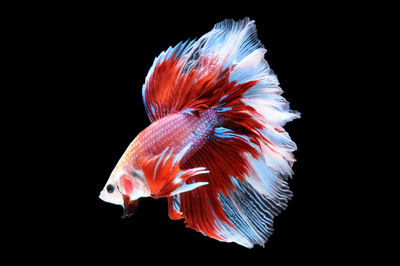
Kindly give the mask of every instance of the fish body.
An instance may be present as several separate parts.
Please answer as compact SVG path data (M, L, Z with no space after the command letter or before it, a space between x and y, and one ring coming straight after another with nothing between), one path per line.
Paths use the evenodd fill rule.
M206 141L211 134L217 122L215 111L211 110L208 110L194 114L189 112L172 114L154 122L137 136L125 152L121 158L121 167L128 167L132 166L136 169L140 169L139 163L143 157L143 156L151 154L159 154L164 150L169 147L175 150L180 150L190 143L193 143L192 149L199 149ZM190 157L190 152L189 150L185 157Z
M285 123L299 117L299 113L290 110L288 102L284 99L276 77L264 59L265 50L257 37L254 21L246 19L240 21L226 20L215 25L214 29L196 41L187 41L170 48L155 59L142 90L145 107L152 123L137 136L128 147L112 172L99 197L105 201L124 206L126 214L130 215L141 197L167 198L170 219L183 219L187 226L215 239L226 242L234 242L249 248L255 244L264 245L272 231L273 217L283 210L292 195L287 184L287 178L292 175L293 153L297 147L283 128Z

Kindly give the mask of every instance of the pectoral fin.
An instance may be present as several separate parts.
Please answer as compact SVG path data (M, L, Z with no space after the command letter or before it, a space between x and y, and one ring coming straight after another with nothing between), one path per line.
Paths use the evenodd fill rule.
M204 167L200 167L183 170L179 167L180 162L185 154L189 150L191 145L188 145L178 153L174 153L172 149L167 148L161 154L145 157L141 162L141 167L150 189L152 198L167 197L190 191L204 185L208 184L208 182L198 182L187 184L186 181L190 178L197 175L210 173Z

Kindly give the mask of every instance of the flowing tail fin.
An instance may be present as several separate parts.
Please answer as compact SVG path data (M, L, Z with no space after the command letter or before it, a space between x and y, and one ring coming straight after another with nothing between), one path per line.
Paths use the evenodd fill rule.
M221 241L232 242L251 248L255 244L264 245L272 231L273 217L286 207L287 202L292 196L287 184L287 178L293 174L292 165L295 160L292 153L297 147L283 128L284 124L300 116L298 112L294 112L289 109L289 103L281 96L282 92L277 79L264 58L266 50L258 39L254 22L247 18L241 21L226 20L215 25L214 29L196 41L181 43L161 54L155 61L147 77L143 90L143 96L147 112L152 122L169 114L178 112L212 110L217 114L218 120L204 145L183 162L179 169L207 169L210 173L200 173L185 180L187 184L198 183L206 185L169 197L169 214L172 219L184 218L187 226Z

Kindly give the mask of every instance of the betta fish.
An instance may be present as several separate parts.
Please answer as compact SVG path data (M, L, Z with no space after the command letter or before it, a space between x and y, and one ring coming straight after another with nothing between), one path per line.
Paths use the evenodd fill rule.
M264 58L266 50L257 37L255 22L248 18L238 21L228 19L216 24L212 30L198 39L181 42L161 53L154 61L149 71L142 89L143 102L151 124L132 141L118 162L100 194L103 201L124 206L124 217L133 214L140 197L167 198L169 217L174 220L182 219L187 226L209 237L225 242L233 242L251 249L256 244L263 246L273 231L273 218L285 209L292 195L287 182L292 175L292 167L295 160L293 154L297 147L283 127L288 122L301 116L298 112L291 110L287 101L281 96L282 92L276 76Z

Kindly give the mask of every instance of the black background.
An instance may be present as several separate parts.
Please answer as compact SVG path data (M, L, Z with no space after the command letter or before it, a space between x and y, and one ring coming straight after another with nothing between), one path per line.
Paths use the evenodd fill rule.
M353 222L349 215L358 210L348 206L357 204L348 198L346 186L337 185L348 177L346 154L338 159L337 154L342 151L341 136L337 134L337 122L342 115L333 104L340 104L349 116L355 115L356 110L348 110L345 99L339 97L338 87L347 81L338 78L343 72L343 47L352 33L343 31L341 23L347 15L340 6L308 6L303 4L298 6L282 6L268 5L246 9L224 9L212 12L212 8L200 11L193 8L183 11L176 9L164 10L165 5L149 8L99 5L50 7L51 11L31 14L30 23L25 23L22 28L24 39L29 45L23 45L21 51L26 57L26 67L33 71L30 77L37 87L31 94L41 100L35 105L34 131L43 126L46 130L40 131L37 143L43 153L40 166L48 169L39 184L49 186L45 193L35 193L35 203L43 208L33 208L32 219L28 231L34 235L21 239L28 246L42 238L46 246L34 254L39 257L57 254L60 260L77 259L118 261L124 263L137 263L142 257L153 263L192 263L199 260L210 262L216 258L221 260L245 258L250 264L260 258L266 262L314 262L340 260L353 253L357 236L355 232L360 225ZM277 75L291 108L300 111L303 117L284 126L298 146L293 178L289 183L294 195L287 208L274 221L274 232L264 247L245 248L232 243L222 243L185 227L184 222L169 220L166 199L142 199L136 214L128 219L121 219L122 207L102 202L98 196L119 158L136 135L150 124L143 106L141 92L142 85L155 57L161 52L183 40L197 38L212 29L214 24L226 18L242 19L247 16L256 21L259 38L267 50L266 59ZM45 118L42 123L35 118Z

